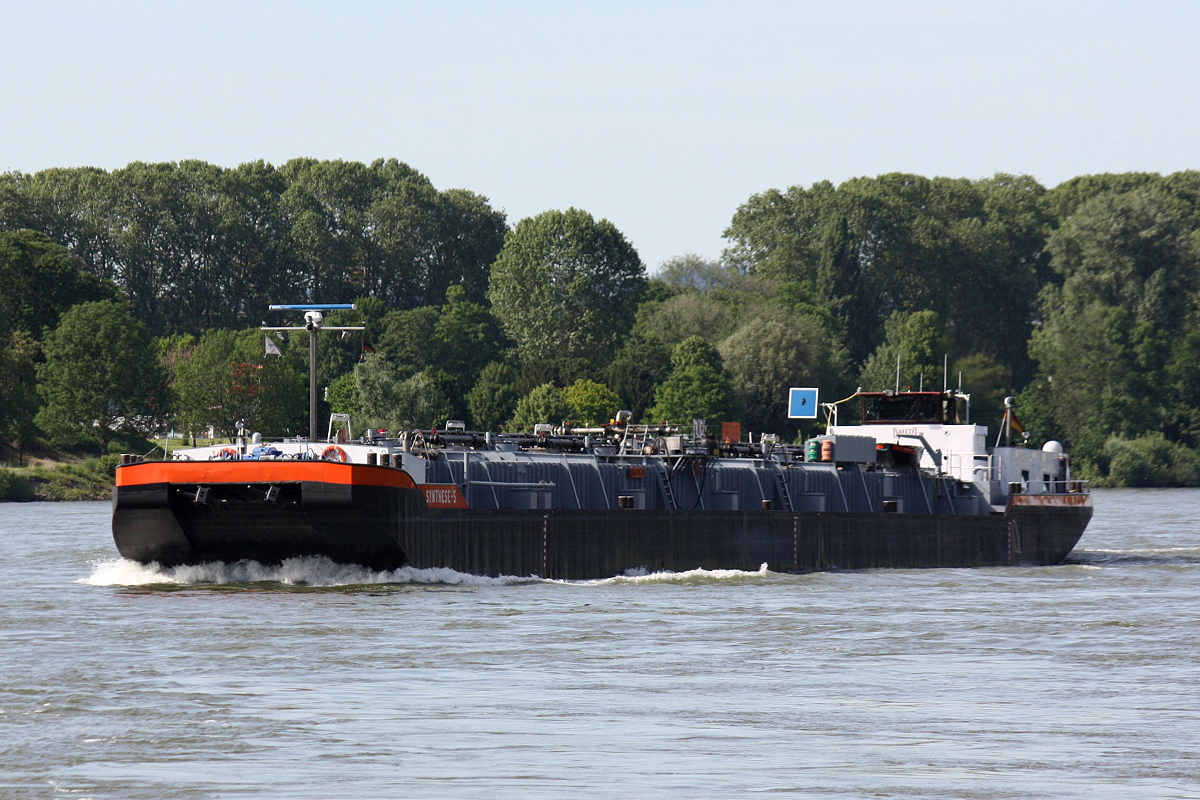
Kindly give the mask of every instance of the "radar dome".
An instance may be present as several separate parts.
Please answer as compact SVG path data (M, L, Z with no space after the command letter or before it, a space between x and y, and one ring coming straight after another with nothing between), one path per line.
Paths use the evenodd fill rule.
M1050 440L1045 443L1042 449L1043 452L1059 455L1063 454L1064 450L1062 444L1054 440Z

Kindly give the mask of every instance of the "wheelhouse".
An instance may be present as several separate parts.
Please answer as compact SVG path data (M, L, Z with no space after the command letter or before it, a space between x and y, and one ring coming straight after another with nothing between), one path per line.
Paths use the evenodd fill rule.
M967 422L966 404L962 398L951 392L889 392L862 392L858 394L862 424L910 423L915 422L930 424L963 424Z

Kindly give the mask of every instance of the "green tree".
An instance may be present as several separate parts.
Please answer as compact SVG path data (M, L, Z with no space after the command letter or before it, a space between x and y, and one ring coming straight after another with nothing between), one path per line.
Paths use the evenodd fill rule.
M401 374L412 374L433 367L448 374L453 380L444 388L453 405L461 413L467 409L466 397L484 365L499 357L507 342L496 319L484 305L468 299L464 288L452 285L446 292L446 302L442 305L390 311L367 325L379 333L372 341L378 353L389 359Z
M733 311L715 297L689 292L676 295L664 301L644 304L638 307L633 333L638 338L656 340L671 349L691 336L725 338L736 328L738 320Z
M589 213L573 208L566 211L550 211L521 221L509 235L492 269L489 297L503 329L517 344L522 360L527 363L564 357L588 359L597 371L610 361L622 334L630 329L637 302L646 285L645 267L625 237L607 220L596 221Z
M37 424L58 444L97 443L104 454L115 436L146 433L163 409L155 406L163 394L163 380L152 352L150 337L144 325L134 319L125 304L110 300L78 304L63 314L57 328L45 336L42 345L45 361L37 366L38 390L44 404L37 416Z
M506 340L496 319L488 309L480 303L469 300L465 289L459 286L451 286L446 293L446 302L441 308L434 325L431 346L433 363L453 377L451 391L455 398L465 397L485 365L499 357Z
M744 421L754 430L772 432L794 431L797 427L788 421L786 411L789 388L814 386L840 398L847 389L844 356L828 336L819 321L783 313L774 318L758 318L748 321L720 344L719 351L731 374L737 399L744 410Z
M725 259L741 271L750 272L778 281L801 281L814 279L820 244L836 194L834 184L823 180L806 189L795 185L784 192L773 189L754 195L739 207L723 235L732 242L725 254Z
M1166 420L1163 431L1171 440L1183 442L1193 448L1200 447L1200 328L1194 327L1183 335L1177 338L1171 347L1169 361L1165 368L1167 401L1164 405Z
M552 384L544 384L537 387L519 401L507 426L511 431L522 432L531 432L536 424L543 423L557 425L572 418L574 409L567 400L562 390Z
M672 373L655 391L655 405L647 411L648 419L684 423L694 418L701 418L711 421L737 421L741 419L741 411L730 375L724 368L720 354L714 346L699 337L694 336L679 344L672 353Z
M434 369L426 369L410 377L398 385L396 391L396 403L387 415L392 429L417 429L428 430L444 426L447 419L459 416L447 390L453 379L445 372Z
M1195 300L1197 264L1190 231L1183 224L1184 209L1161 193L1140 189L1123 194L1101 194L1081 204L1072 217L1054 232L1047 244L1053 270L1063 278L1063 303L1077 308L1093 301L1128 310L1137 322L1148 322L1164 330L1179 330Z
M355 404L355 377L354 372L350 371L333 380L329 385L328 400L331 412L336 413L352 414L356 411Z
M724 369L722 358L716 347L700 336L692 336L675 347L672 352L671 362L674 372L700 366L706 366L718 370Z
M1153 361L1169 355L1153 346L1143 346L1154 331L1146 326L1135 326L1130 312L1095 302L1050 315L1034 332L1029 349L1038 366L1038 377L1018 395L1023 422L1036 441L1048 438L1064 438L1071 443L1074 458L1102 465L1104 445L1110 434L1136 438L1154 427L1158 421L1153 385L1160 384ZM1051 288L1045 291L1044 305L1048 308L1060 307L1061 292Z
M368 165L355 162L296 159L279 168L288 185L278 202L287 221L304 294L315 299L370 295L398 308L413 308L438 303L451 285L462 285L471 299L482 300L489 268L500 249L506 229L503 213L490 209L485 198L463 190L437 191L423 174L395 159L378 160Z
M78 303L116 298L116 288L77 268L65 247L53 242L45 235L31 230L0 231L0 330L24 330L39 338L44 328L54 328L64 312Z
M226 327L243 328L260 323L268 305L304 296L295 290L296 256L289 240L287 222L279 201L287 185L283 175L272 165L260 160L246 163L221 173L215 215L218 227L216 233L220 243L219 260L214 267L217 286L201 288L206 294L216 290L212 302L212 324ZM201 320L185 326L185 330L202 330L207 326Z
M734 265L722 262L705 259L695 254L687 254L663 261L656 278L677 291L691 292L703 294L714 289L735 287L742 275Z
M483 367L475 384L466 397L470 418L474 427L479 430L491 431L498 430L503 423L511 418L521 396L516 386L517 374L509 365L501 362L491 362Z
M827 182L755 195L738 210L726 234L733 242L724 257L753 275L806 288L838 319L852 362L861 364L883 341L885 320L894 312L935 311L944 321L948 332L960 351L983 353L1009 363L1024 362L1024 342L1033 321L1039 274L1046 264L1042 250L1049 218L1042 204L1043 187L1027 176L1001 175L979 182L893 173L871 178L854 178L835 188Z
M426 273L424 296L434 301L446 296L451 287L461 287L465 301L482 303L486 301L491 266L501 251L508 230L505 214L490 207L486 198L463 189L450 189L442 193L438 206L437 225L437 260Z
M194 433L212 425L219 435L232 436L237 433L237 421L243 421L248 429L271 435L302 434L308 431L307 346L296 352L288 346L283 356L265 355L263 331L254 329L245 331L215 330L207 332L191 347L185 346L175 353L171 384L177 401L177 424Z
M563 396L573 410L571 417L572 422L577 425L592 426L603 424L614 418L617 412L622 406L620 397L606 386L588 379L580 379L563 390Z
M840 213L829 218L822 235L815 279L790 283L802 304L826 308L840 331L854 331L850 344L859 356L869 351L874 329L878 323L878 312L865 286L860 261L859 242L852 237L847 216Z
M113 216L114 236L119 253L118 275L135 315L156 335L182 330L194 333L223 322L216 313L217 293L223 291L219 266L222 262L222 245L215 233L218 226L217 200L222 169L196 161L179 164L134 162L112 173L109 179L116 198Z
M959 295L947 310L947 323L953 333L956 351L981 354L996 361L1010 371L1013 384L1023 385L1031 379L1033 370L1027 351L1027 343L1038 314L1038 291L1052 278L1045 246L1052 220L1042 207L1046 189L1031 177L1001 174L975 184L983 196L983 212L976 226L967 221L957 224L955 235L963 242L959 249L962 262L956 274L955 292Z
M368 356L354 370L353 412L361 423L373 428L384 427L392 430L429 429L443 426L447 419L455 417L459 414L446 390L453 380L446 372L435 369L426 369L406 377L390 362L381 356Z
M1036 378L1022 393L1022 401L1045 431L1073 441L1073 454L1102 471L1107 458L1106 442L1111 433L1131 440L1155 431L1185 438L1195 425L1187 405L1194 396L1187 359L1193 347L1188 335L1196 317L1196 258L1188 225L1192 215L1180 201L1148 185L1121 193L1101 193L1073 204L1073 213L1050 238L1051 267L1062 279L1062 287L1050 286L1042 290L1040 305L1043 322L1031 337L1030 354L1038 366Z
M394 362L401 371L412 373L436 363L436 354L432 345L435 340L440 309L434 306L423 306L418 308L390 311L379 322L379 336L372 342L379 354Z
M1059 222L1066 221L1074 215L1080 206L1100 195L1107 194L1122 194L1145 188L1157 188L1161 183L1161 176L1155 173L1127 172L1129 173L1107 173L1078 176L1067 180L1045 193L1041 200L1041 204L1051 219Z
M85 167L81 168L51 168L31 175L11 174L9 203L0 202L0 229L14 230L24 228L41 232L57 244L64 246L86 271L104 281L117 281L119 274L120 252L116 239L117 227L114 221L117 193L107 172L98 168Z
M427 179L408 166L395 161L377 162L373 168L359 162L327 161L304 158L292 160L279 167L288 185L278 202L289 225L289 236L293 244L303 296L334 303L342 298L373 294L403 308L420 289L413 268L418 253L426 253L432 224L431 209L436 197ZM378 238L386 240L391 247L378 247Z
M660 384L655 394L656 404L645 413L649 419L683 423L695 418L701 418L710 421L737 421L740 415L735 393L728 375L717 371L706 365L685 370L673 372L664 383Z
M399 427L399 420L393 412L401 405L402 400L399 394L399 386L406 378L394 364L381 354L367 357L354 368L353 412L364 424L374 427Z
M642 419L649 407L653 405L656 388L671 373L670 348L660 340L641 337L635 333L623 345L605 371L605 383L628 404L627 408L632 412L633 419Z
M29 176L11 172L0 180L0 230L35 229L67 248L89 274L115 282L127 296L136 316L160 334L182 331L197 333L213 327L237 327L259 322L265 305L285 299L336 301L369 294L399 309L439 303L450 286L461 285L472 302L484 300L489 268L500 250L507 230L504 214L489 207L486 198L461 189L438 192L421 173L393 159L363 163L296 159L277 168L258 160L230 170L198 161L130 164L111 173L92 168L46 170Z
M879 391L893 388L897 377L898 362L900 389L941 389L944 375L944 359L949 353L950 345L949 338L938 315L930 310L910 313L894 312L885 325L886 339L870 357L864 365L860 379L861 386L866 390Z
M1003 420L1005 397L1013 394L1013 383L1010 369L991 357L981 354L973 354L952 363L948 385L954 388L958 386L960 376L963 390L970 395L970 416L973 423L989 426L991 432L995 433Z
M39 406L36 384L36 360L39 353L38 343L28 332L21 330L0 333L0 373L6 377L0 384L0 439L8 441L16 440L22 447L32 439L36 431L34 420Z

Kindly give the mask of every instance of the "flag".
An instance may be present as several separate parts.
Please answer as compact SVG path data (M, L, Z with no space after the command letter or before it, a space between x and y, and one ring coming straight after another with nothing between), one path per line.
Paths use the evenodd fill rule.
M265 339L265 355L270 355L272 354L280 356L282 355L281 349L276 342L272 340L270 336L266 334Z
M1024 434L1024 430L1022 425L1016 416L1014 412L1010 411L1010 415L1011 427L1019 434Z
M375 354L375 349L371 344L365 335L361 338L361 349L359 361L364 361L367 354Z

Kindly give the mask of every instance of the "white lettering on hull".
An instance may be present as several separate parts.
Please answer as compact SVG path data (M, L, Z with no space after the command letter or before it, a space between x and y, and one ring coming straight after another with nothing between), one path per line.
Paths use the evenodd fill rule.
M467 506L456 484L435 485L431 484L422 484L420 487L424 493L427 505L431 508L458 508L465 509Z

